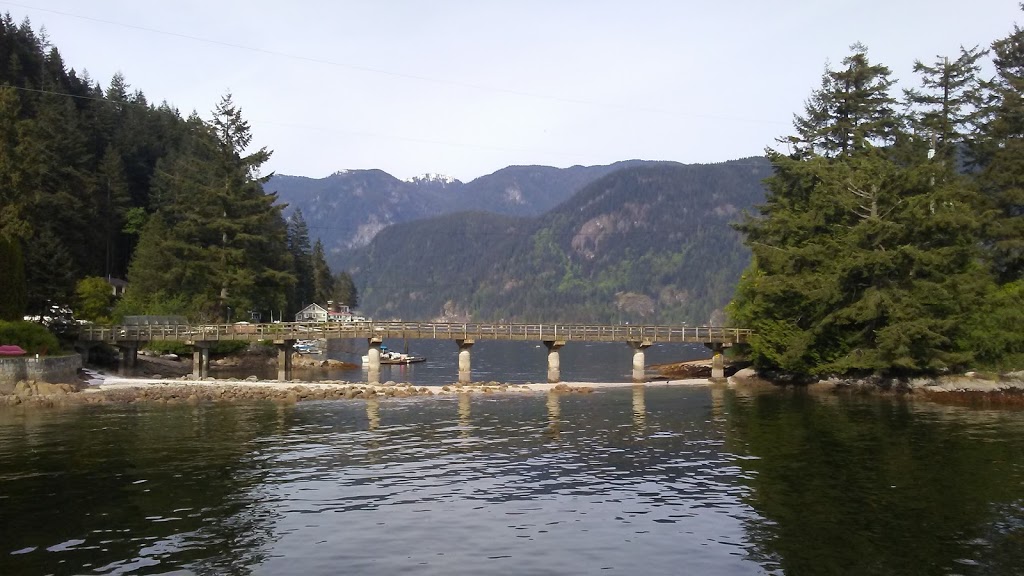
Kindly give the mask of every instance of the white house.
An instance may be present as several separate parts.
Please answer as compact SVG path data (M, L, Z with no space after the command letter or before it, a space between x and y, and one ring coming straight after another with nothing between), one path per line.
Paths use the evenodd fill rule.
M128 284L128 282L124 280L116 278L112 278L108 276L106 279L107 283L111 286L112 295L116 297L122 297Z
M327 322L329 314L327 309L315 303L308 306L297 313L295 318L297 322Z

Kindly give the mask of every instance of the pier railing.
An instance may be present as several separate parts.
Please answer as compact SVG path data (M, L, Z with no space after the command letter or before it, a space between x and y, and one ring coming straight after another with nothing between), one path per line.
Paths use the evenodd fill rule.
M79 339L83 341L112 343L163 341L202 342L227 340L260 341L349 338L481 340L624 342L737 344L747 342L752 334L751 329L716 327L693 327L678 325L525 324L507 323L375 322L316 322L190 325L89 325L80 327Z

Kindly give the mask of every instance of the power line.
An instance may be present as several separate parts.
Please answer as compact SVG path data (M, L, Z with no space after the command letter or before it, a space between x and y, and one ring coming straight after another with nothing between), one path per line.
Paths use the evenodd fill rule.
M380 138L420 143L480 150L486 150L506 152L545 152L565 157L574 157L583 158L588 156L582 153L545 149L514 148L419 138L370 132L361 132L344 130L328 127L315 127L306 125L273 121L267 121L256 118L248 120L251 124L260 125L275 125L310 130L315 130L360 137ZM0 88L6 87L25 92L59 96L120 106L129 106L147 110L151 109L151 105L128 101L116 101L100 96L90 96L58 91L4 84ZM180 111L168 104L168 108L180 116ZM696 164L701 165L723 164L730 161L716 163ZM758 166L754 164L746 164L750 166ZM653 160L649 162L660 162ZM739 166L743 164L732 164Z
M289 53L171 31L77 14L64 11L37 7L15 2L0 1L1 4L93 22L230 48L341 68L367 73L382 75L403 79L513 95L523 97L564 103L652 113L671 116L738 121L749 123L784 125L789 122L757 118L748 118L719 114L697 113L689 113L644 106L623 105L576 98L570 98L495 86L400 72L362 65L338 62L299 54Z

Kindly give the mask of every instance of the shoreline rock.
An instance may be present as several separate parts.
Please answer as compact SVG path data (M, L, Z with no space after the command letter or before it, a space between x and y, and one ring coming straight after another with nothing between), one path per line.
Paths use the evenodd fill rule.
M427 387L390 381L380 384L355 383L335 381L281 383L277 382L262 382L251 377L244 380L163 381L142 380L100 385L94 387L36 382L19 382L13 394L0 394L0 406L23 406L56 407L90 405L164 404L168 405L222 402L250 402L267 401L289 403L312 400L355 400L447 396L463 394L495 394L542 393L529 385L488 382ZM551 386L550 391L557 394L590 393L594 390L593 386L561 384Z
M729 380L730 384L749 386L770 386L776 388L790 387L801 388L814 392L837 394L892 394L910 397L919 397L945 404L1000 406L1024 406L1024 371L1011 372L999 375L989 375L972 372L962 374L933 377L912 377L908 378L886 377L876 375L858 378L848 377L836 377L807 381L773 375L762 375L752 368L746 368L735 373Z

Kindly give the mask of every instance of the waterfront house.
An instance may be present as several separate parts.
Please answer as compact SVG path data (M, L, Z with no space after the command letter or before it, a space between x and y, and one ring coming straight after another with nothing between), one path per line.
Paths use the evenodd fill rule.
M295 319L298 322L326 322L328 319L328 310L320 305L314 303L309 305L296 314Z

